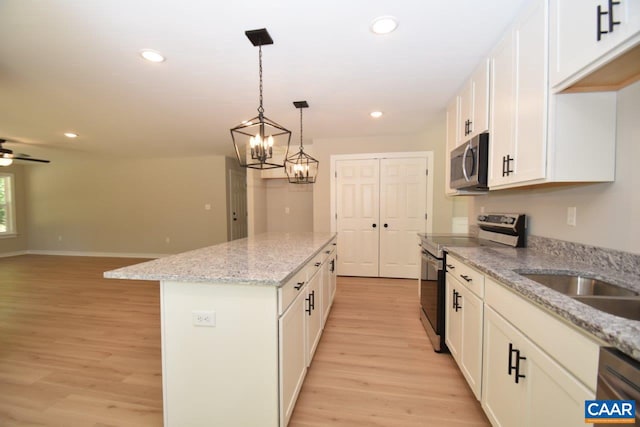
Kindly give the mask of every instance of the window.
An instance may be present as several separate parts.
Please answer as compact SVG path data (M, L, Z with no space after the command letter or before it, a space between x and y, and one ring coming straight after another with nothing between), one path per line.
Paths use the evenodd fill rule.
M13 174L0 173L0 237L3 236L15 234L15 210L13 198Z

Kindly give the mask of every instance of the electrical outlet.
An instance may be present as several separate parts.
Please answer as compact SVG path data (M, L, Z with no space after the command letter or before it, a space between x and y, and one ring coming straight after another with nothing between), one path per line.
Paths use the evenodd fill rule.
M209 204L205 204L204 207L205 210L211 210L211 205Z
M169 244L171 241L170 237L166 237L165 240L166 244Z
M290 214L290 209L289 207L285 207L285 214Z
M566 221L568 226L576 226L577 211L576 207L568 207L567 210L567 219Z
M209 311L193 310L192 313L192 322L194 326L198 326L215 327L216 325L216 315L215 311Z

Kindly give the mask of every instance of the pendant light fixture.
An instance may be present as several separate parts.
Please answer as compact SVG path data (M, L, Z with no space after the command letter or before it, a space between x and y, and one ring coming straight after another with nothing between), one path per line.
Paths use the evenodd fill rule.
M289 183L300 184L311 184L315 183L318 171L319 161L304 152L303 141L303 109L309 107L307 101L297 101L293 103L296 108L300 109L300 143L299 152L288 157L285 162L285 170Z
M244 31L246 35L254 46L259 46L259 76L260 80L258 116L244 121L230 130L233 143L240 166L257 169L269 169L283 167L288 155L291 136L291 131L264 116L263 98L262 63L262 46L273 44L273 41L266 29Z

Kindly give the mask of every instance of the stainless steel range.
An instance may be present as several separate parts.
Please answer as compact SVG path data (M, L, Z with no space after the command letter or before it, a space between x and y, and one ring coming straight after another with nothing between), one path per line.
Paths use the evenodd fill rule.
M480 229L477 236L454 234L431 234L421 235L422 256L420 282L420 318L436 352L448 352L445 342L445 291L446 255L443 248L452 247L476 247L480 246L501 247L525 247L525 214L479 214L477 221Z

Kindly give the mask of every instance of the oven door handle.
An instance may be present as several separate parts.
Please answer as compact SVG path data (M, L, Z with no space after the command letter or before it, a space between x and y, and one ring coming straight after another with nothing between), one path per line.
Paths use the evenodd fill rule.
M442 260L439 259L435 257L428 252L424 250L422 252L422 257L427 263L432 265L434 266L436 270L442 270Z

